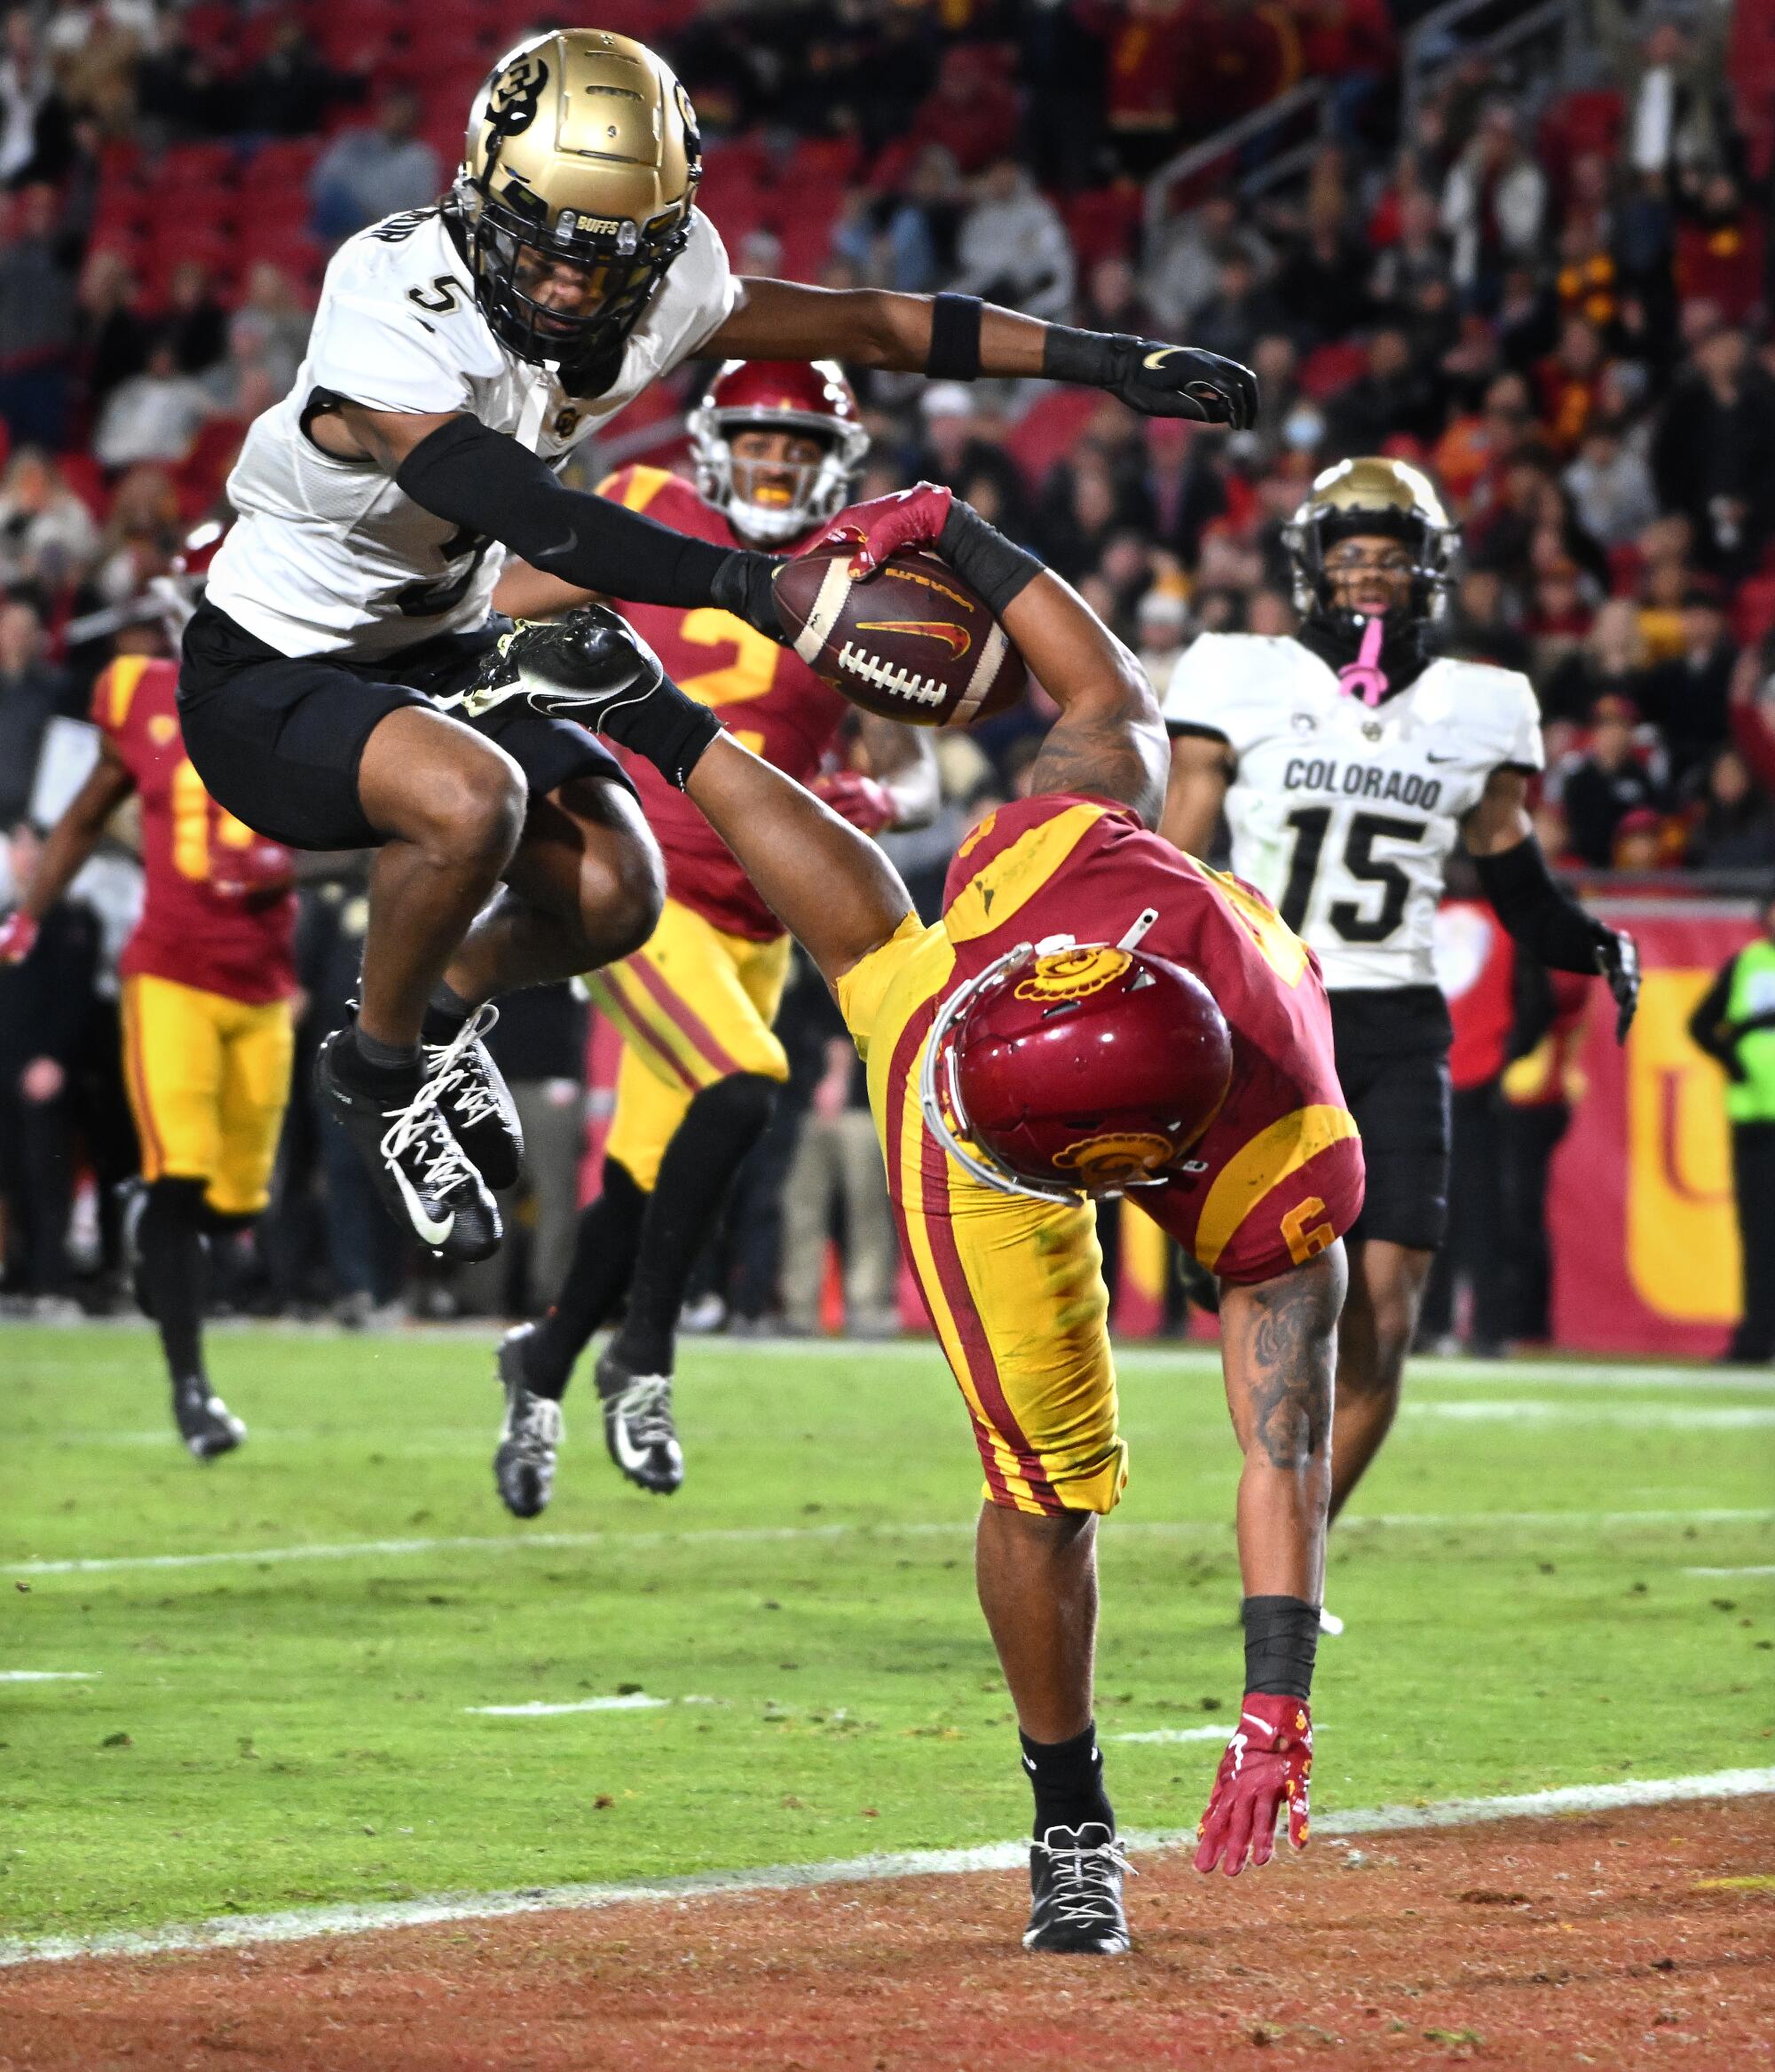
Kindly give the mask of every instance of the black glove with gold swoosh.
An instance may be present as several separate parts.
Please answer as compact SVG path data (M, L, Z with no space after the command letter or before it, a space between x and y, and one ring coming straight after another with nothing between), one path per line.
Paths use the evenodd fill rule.
M1125 335L1113 335L1050 326L1044 343L1043 374L1047 379L1105 389L1143 415L1182 418L1243 431L1255 423L1258 408L1258 382L1252 371L1238 362L1211 352Z

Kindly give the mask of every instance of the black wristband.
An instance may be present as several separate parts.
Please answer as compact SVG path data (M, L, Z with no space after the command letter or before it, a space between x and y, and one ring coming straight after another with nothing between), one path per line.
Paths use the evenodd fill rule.
M983 304L980 297L945 292L934 297L931 335L925 371L931 379L972 382L982 373L980 346Z
M1241 1605L1245 1637L1245 1688L1249 1692L1289 1696L1303 1702L1309 1700L1320 1629L1318 1608L1287 1595L1247 1596Z
M954 500L936 545L940 554L988 605L996 617L1002 617L1004 611L1044 569L1042 561L1013 543L961 500Z
M710 593L715 605L740 618L774 640L784 642L787 636L777 610L773 578L782 562L774 557L748 549L730 550L715 573Z
M682 791L696 763L723 728L711 708L688 697L667 678L646 698L614 707L601 717L598 732L647 759L675 787Z
M1474 858L1479 885L1507 932L1550 969L1593 975L1598 970L1598 953L1612 932L1592 917L1553 879L1537 838L1532 833L1526 840L1502 852Z
M1130 351L1140 343L1131 335L1104 334L1053 324L1047 328L1043 344L1042 376L1046 379L1075 385L1108 387L1119 381L1127 370Z

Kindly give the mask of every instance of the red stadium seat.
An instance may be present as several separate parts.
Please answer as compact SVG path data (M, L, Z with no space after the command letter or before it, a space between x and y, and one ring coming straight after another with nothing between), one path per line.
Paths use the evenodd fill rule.
M1359 344L1348 340L1332 342L1317 348L1306 356L1299 369L1299 382L1304 393L1321 400L1337 392L1361 376L1366 364L1365 348Z
M233 147L225 143L183 143L168 146L153 167L150 178L154 187L160 188L191 185L232 185L237 177L238 162Z
M1763 573L1751 577L1740 585L1732 605L1731 619L1732 635L1741 646L1752 646L1775 630L1775 573Z
M1128 257L1133 253L1142 216L1144 196L1141 189L1130 181L1075 195L1066 206L1066 223L1070 240L1080 264L1087 268L1099 258L1111 255Z
M1040 481L1077 441L1100 400L1097 391L1061 387L1043 395L1009 432L1005 444L1030 481Z
M109 494L103 470L91 455L83 451L69 451L58 455L58 464L67 486L86 504L95 518L102 522L108 513Z

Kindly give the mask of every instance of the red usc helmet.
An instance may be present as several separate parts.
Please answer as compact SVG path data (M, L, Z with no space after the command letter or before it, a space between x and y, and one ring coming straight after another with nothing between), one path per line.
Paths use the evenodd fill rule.
M870 444L854 394L837 362L735 360L725 363L687 421L698 489L747 538L764 542L787 542L826 523L843 508ZM746 431L790 431L816 439L824 450L817 463L769 464L735 459L730 441Z
M932 1027L920 1095L927 1124L945 1148L978 1179L999 1190L1065 1198L1108 1196L1164 1179L1211 1124L1227 1094L1232 1069L1231 1034L1211 993L1194 974L1164 958L1128 946L1090 943L1048 950L1023 944L951 995Z

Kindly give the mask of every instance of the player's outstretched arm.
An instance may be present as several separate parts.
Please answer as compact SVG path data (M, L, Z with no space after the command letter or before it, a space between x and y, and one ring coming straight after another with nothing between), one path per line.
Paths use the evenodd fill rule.
M1196 1870L1237 1875L1248 1861L1259 1869L1272 1858L1278 1817L1285 1817L1289 1839L1296 1848L1306 1844L1312 1745L1310 1694L1321 1598L1330 1481L1329 1443L1336 1361L1336 1333L1348 1277L1341 1240L1298 1267L1253 1286L1227 1285L1221 1299L1222 1355L1228 1404L1244 1461L1236 1503L1246 1665L1241 1712L1199 1829Z
M1200 733L1181 733L1172 739L1166 796L1158 832L1179 850L1196 858L1205 857L1211 849L1233 773L1232 752L1224 739Z
M685 608L713 605L733 612L775 639L783 637L769 584L775 558L746 549L724 549L671 530L608 499L567 488L536 454L466 413L433 414L381 411L347 401L314 418L310 433L325 449L348 459L374 460L420 506L469 534L495 538L532 566L577 590Z
M102 736L99 760L45 840L31 878L21 891L17 909L0 927L0 962L19 962L29 953L43 916L54 906L92 853L110 818L135 789L134 779Z
M1617 1006L1617 1040L1624 1042L1636 1012L1640 984L1639 957L1633 937L1595 919L1553 879L1526 810L1526 779L1515 768L1493 771L1480 802L1463 824L1463 841L1475 860L1480 886L1507 932L1550 969L1605 977Z
M1124 334L1106 334L1054 325L963 295L914 296L875 289L831 290L770 279L741 277L738 303L725 321L698 349L700 358L808 359L835 357L851 363L966 382L982 376L1038 377L1107 390L1139 412L1244 429L1255 423L1258 406L1257 377L1243 365L1213 353Z

